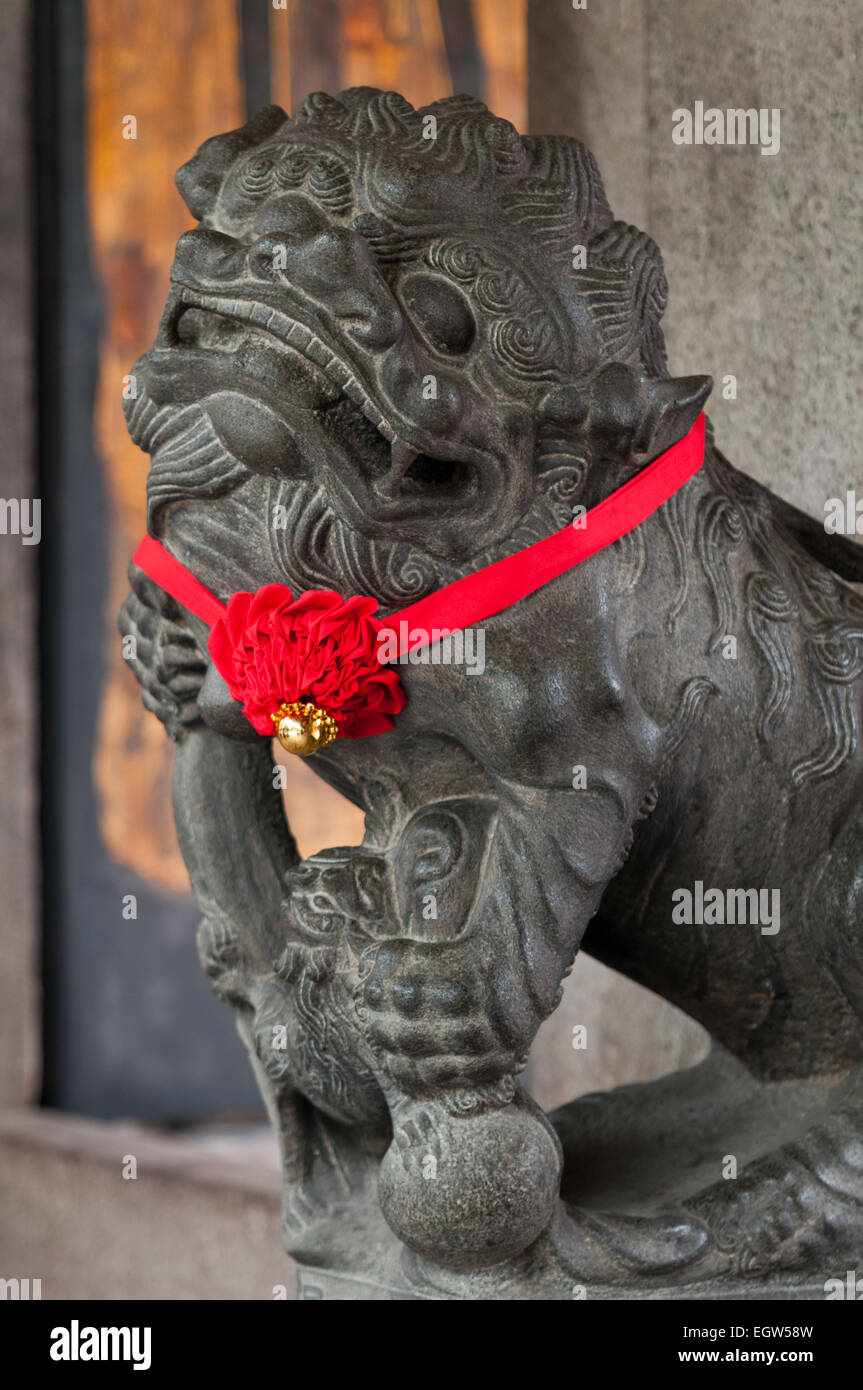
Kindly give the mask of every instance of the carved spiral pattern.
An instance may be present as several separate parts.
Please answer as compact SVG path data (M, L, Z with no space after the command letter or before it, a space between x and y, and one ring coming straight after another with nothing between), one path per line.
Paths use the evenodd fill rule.
M863 628L843 624L824 626L812 633L810 648L811 657L820 674L829 682L845 685L857 680L863 672Z
M480 251L467 243L458 242L440 244L432 248L429 254L429 263L463 283L473 282L482 271L483 261Z
M511 318L497 320L493 323L490 336L491 345L496 357L501 363L520 375L535 378L551 378L556 374L554 348L555 336L547 319L539 313L526 320Z
M288 586L301 591L310 588L335 588L340 591L373 594L385 607L394 607L429 592L439 584L440 568L413 546L372 541L360 535L335 516L323 489L302 485L288 487L273 481L270 492L269 515L276 504L285 508L286 522L284 529L271 529L272 542L279 570Z
M714 494L705 500L699 512L697 542L699 555L712 591L716 613L716 623L708 645L708 651L712 652L732 629L735 611L734 596L726 558L727 548L739 545L745 534L744 522L740 512L727 496Z
M474 291L477 301L484 309L492 313L501 314L511 313L527 300L520 279L511 270L497 271L492 270L480 273L475 280Z
M304 182L310 166L310 158L307 153L297 150L288 150L277 163L275 167L275 180L281 189L296 189Z
M308 178L308 190L317 200L332 212L338 215L344 215L353 205L353 187L351 178L346 168L340 161L330 157L323 157L312 166Z
M318 202L336 215L344 215L352 208L354 199L353 183L350 173L342 161L331 155L315 156L301 147L278 145L260 151L247 160L239 175L239 186L246 195L255 199L261 199L278 190L295 190L305 185Z
M775 576L767 572L756 572L749 577L746 589L747 625L767 664L770 677L768 697L759 722L759 733L762 738L769 740L789 709L793 692L795 673L788 635L783 626L797 615L798 608L793 599Z
M278 152L274 150L267 150L254 155L246 164L241 173L239 182L244 192L253 197L263 197L273 189L275 182L275 168Z

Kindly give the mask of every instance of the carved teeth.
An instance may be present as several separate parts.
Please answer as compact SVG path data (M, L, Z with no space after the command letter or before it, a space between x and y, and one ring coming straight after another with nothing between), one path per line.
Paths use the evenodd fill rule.
M183 302L185 306L198 307L257 326L298 352L319 367L363 413L390 444L395 440L395 432L351 370L326 343L304 325L274 308L244 298L225 298L183 288Z
M402 480L406 471L418 456L417 451L408 444L394 436L391 445L391 464L390 471L374 483L374 491L383 498L390 500L399 494Z

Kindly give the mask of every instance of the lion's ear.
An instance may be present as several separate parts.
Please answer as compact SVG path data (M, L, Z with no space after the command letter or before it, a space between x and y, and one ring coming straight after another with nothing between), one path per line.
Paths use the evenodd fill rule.
M610 455L641 464L662 453L686 434L700 413L713 385L712 378L703 375L664 380L642 376L623 363L609 363L586 383L557 386L542 402L541 413L544 419L575 433Z
M263 141L281 127L288 118L282 107L272 105L262 109L242 127L210 138L201 145L193 157L178 170L175 176L176 185L190 212L200 220L212 209L218 197L226 172L239 155Z
M714 384L710 376L694 375L681 378L648 380L645 387L643 409L633 448L633 454L646 459L656 457L686 435L700 414Z

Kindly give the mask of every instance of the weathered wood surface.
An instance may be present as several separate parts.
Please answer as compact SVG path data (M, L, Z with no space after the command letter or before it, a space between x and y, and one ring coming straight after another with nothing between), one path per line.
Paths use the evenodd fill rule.
M157 724L146 715L122 658L114 618L127 589L126 569L143 527L146 460L130 442L122 419L121 394L131 363L152 343L176 240L189 223L189 216L173 186L173 174L203 139L243 122L247 105L242 75L288 110L311 90L368 85L397 88L417 106L453 92L451 66L462 76L474 71L483 88L477 92L517 125L523 122L525 99L525 0L478 0L460 7L436 0L288 0L284 8L268 6L269 74L262 74L261 16L233 0L209 0L205 5L181 5L172 0L87 0L86 69L88 120L86 161L93 271L101 286L104 302L94 433L108 500L109 567L104 646L105 671L94 760L102 836L109 855L155 884L181 890L188 882L177 848L170 808L171 750ZM289 768L285 803L304 855L328 844L355 843L362 837L362 816L309 772L296 764Z

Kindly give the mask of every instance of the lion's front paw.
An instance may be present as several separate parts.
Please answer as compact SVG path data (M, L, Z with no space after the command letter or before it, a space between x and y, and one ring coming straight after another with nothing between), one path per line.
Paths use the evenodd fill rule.
M518 1062L499 1034L489 979L471 951L460 944L423 943L402 939L385 942L378 950L364 986L362 999L370 1041L384 1055L386 1070L408 1095L442 1087L474 1087L514 1074Z

